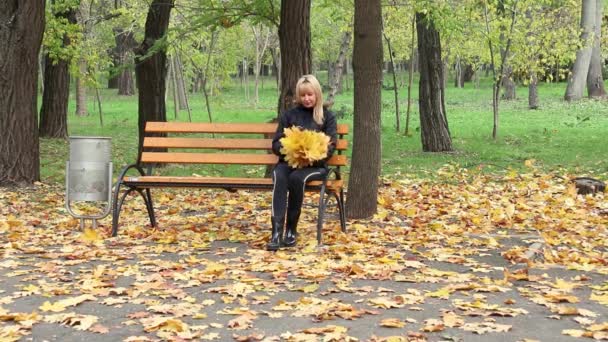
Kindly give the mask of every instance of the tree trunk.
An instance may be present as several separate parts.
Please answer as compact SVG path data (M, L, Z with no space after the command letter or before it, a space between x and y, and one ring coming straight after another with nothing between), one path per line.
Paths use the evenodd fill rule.
M67 127L67 118L69 94L69 61L64 59L54 60L47 54L45 55L44 82L44 88L40 113L39 136L53 138L67 138L68 134ZM67 19L70 24L76 24L76 15L74 10L70 9L65 12L55 14L59 18ZM70 46L70 40L66 33L63 38L63 47Z
M51 57L47 54L45 57L44 86L42 101L42 105L40 109L40 115L39 136L53 138L67 138L67 112L69 93L69 84L68 61L64 60L53 61Z
M270 31L260 24L251 28L253 32L255 41L255 52L254 75L254 104L256 109L259 101L259 93L260 75L262 68L263 57L266 51L270 38Z
M172 58L174 70L174 74L176 85L178 104L180 110L188 109L188 101L185 87L185 83L182 70L183 70L183 65L179 56L177 55Z
M538 80L536 74L537 73L533 73L528 87L529 89L528 97L529 109L537 109L539 108L538 87Z
M353 61L354 79L354 131L351 168L348 186L348 193L346 207L346 215L350 218L365 218L374 215L377 210L378 182L381 169L381 100L382 78L382 31L381 0L355 0L354 39Z
M25 0L5 0L0 2L0 136L0 186L24 184L30 184L40 180L39 141L37 115L37 101L38 59L45 23L45 1Z
M459 57L456 58L455 67L455 71L454 84L455 88L463 88L464 86L464 71L463 73L461 62Z
M281 0L280 22L279 29L279 38L281 58L281 91L278 103L278 115L283 112L292 107L294 102L294 92L297 81L303 75L310 74L312 69L311 49L310 16L311 0Z
M411 111L411 96L413 80L414 67L415 49L416 41L415 37L416 29L416 17L414 13L411 22L411 35L412 39L410 49L410 58L408 64L408 76L407 97L407 101L406 118L404 135L408 136L410 135L409 128L410 119Z
M392 48L390 40L386 34L384 34L385 41L386 41L390 59L390 73L392 74L393 82L393 89L395 105L396 125L396 131L399 132L400 130L400 114L398 96L398 86L396 74L396 69L393 54Z
M336 94L340 90L345 61L346 61L346 53L348 52L348 48L350 44L351 36L351 31L346 31L343 35L339 53L336 62L333 64L331 76L329 78L329 94L327 100L328 103L333 103Z
M281 85L280 87L281 67L281 63L278 49L274 48L271 48L270 51L273 63L273 71L275 78L277 88L277 92L280 97L280 93Z
M595 24L594 27L594 38L589 68L587 78L587 88L589 97L594 98L602 98L606 96L606 92L602 72L602 68L603 62L601 54L601 48L600 44L601 38L601 30L603 7L602 0L596 0Z
M435 152L452 151L452 144L446 116L444 94L445 96L444 79L441 55L441 46L439 34L430 18L425 14L418 12L416 16L418 43L418 48L420 56L419 104L422 146L424 152Z
M501 80L501 84L503 91L502 98L505 100L516 100L516 84L513 79L513 74L511 65L504 65L504 73ZM507 60L508 56L503 59Z
M132 32L119 29L114 29L116 45L118 50L119 58L118 60L120 71L117 78L118 95L129 96L134 95L135 92L134 87L134 83L132 69L129 65L129 61L132 56L132 51L137 45Z
M79 74L75 81L76 93L76 115L80 117L88 116L87 106L86 101L86 86L84 80L83 80L85 76L86 72L86 63L83 59L78 62L79 66Z
M580 100L583 96L584 88L587 82L587 78L591 59L593 45L588 42L593 33L596 14L596 0L583 0L580 26L582 30L581 39L584 43L584 47L576 52L576 59L570 76L568 79L568 83L565 95L565 100L568 101Z
M174 0L154 0L150 5L145 26L145 36L143 42L136 48L135 65L136 80L138 89L138 118L139 136L138 161L141 154L144 135L144 129L147 121L166 121L166 106L165 102L167 63L166 47L163 47L148 57L143 58L160 38L161 39L165 36L169 23L171 10L174 4Z

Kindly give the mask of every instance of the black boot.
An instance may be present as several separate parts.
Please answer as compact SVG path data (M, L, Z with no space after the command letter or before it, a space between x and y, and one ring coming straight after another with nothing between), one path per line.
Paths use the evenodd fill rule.
M284 218L278 218L272 217L271 219L272 229L271 238L269 243L267 244L266 249L269 251L275 251L279 249L282 243L282 239L284 224Z
M301 211L299 210L296 212L291 212L293 213L288 212L287 217L286 230L285 235L283 241L283 246L288 247L292 247L296 245L297 239L297 226L299 218Z

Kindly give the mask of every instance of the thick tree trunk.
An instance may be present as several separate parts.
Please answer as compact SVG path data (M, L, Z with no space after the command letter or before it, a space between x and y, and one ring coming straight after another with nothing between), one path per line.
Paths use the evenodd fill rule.
M45 57L44 86L40 115L39 136L53 138L67 138L67 116L69 92L68 60L60 60L54 63L47 53Z
M423 151L428 152L435 152L452 151L452 144L446 116L444 95L445 91L443 83L444 78L441 55L441 47L439 33L436 29L431 19L425 14L417 12L416 17L418 41L418 48L420 56L419 106L421 129L421 135Z
M88 116L86 93L86 86L84 80L84 76L86 73L86 62L83 60L79 60L79 76L75 78L76 96L76 115L80 117Z
M44 84L44 88L40 113L39 136L53 138L67 138L68 134L67 127L67 118L69 94L69 61L64 59L54 60L47 54L45 55ZM60 18L67 19L69 23L73 24L77 23L75 10L68 10L67 12L55 14ZM70 40L68 36L64 35L63 42L63 46L66 47L70 45Z
M581 39L585 45L582 49L578 50L576 54L576 59L570 76L568 79L568 83L565 95L565 100L567 101L580 100L583 96L584 89L587 81L592 52L592 46L594 45L587 42L593 33L596 13L596 0L582 0L582 10L580 26L582 27Z
M601 48L600 44L601 38L601 29L603 9L603 5L602 0L596 0L595 24L594 27L594 38L589 68L587 78L587 88L589 97L594 98L601 98L606 96L602 71L603 60L601 54Z
M311 48L310 17L311 0L281 0L281 6L279 32L279 38L281 58L281 91L278 103L278 115L293 106L295 85L300 77L306 74L310 74L312 70Z
M0 159L0 186L24 184L30 184L40 179L39 143L37 113L37 99L38 61L40 46L45 24L45 1L39 0L2 0L0 4Z
M348 193L346 207L346 215L350 218L362 218L369 217L375 214L377 210L378 182L381 169L381 104L382 70L382 27L381 0L355 0L354 39L353 65L355 85L354 90L354 132L351 169L348 186Z
M144 129L147 121L166 121L166 106L165 99L167 67L167 59L166 50L162 48L151 56L143 58L160 38L165 36L169 23L171 10L174 4L174 0L154 0L150 5L145 26L145 34L143 42L135 49L135 69L138 92L138 118L139 136L138 161L142 150L142 146L144 135Z
M348 50L350 43L352 33L348 31L343 34L338 57L335 63L333 63L332 71L329 78L329 94L327 100L328 103L333 103L336 94L340 91L343 72L346 59L346 54Z

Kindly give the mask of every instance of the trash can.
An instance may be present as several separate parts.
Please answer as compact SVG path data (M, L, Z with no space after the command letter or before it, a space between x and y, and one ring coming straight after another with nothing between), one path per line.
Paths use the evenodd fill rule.
M65 201L67 210L72 216L81 220L80 223L81 229L84 228L84 219L91 219L93 223L93 228L97 227L97 220L107 216L111 210L112 190L112 185L111 138L107 137L98 137L74 136L69 138L69 159L66 164L66 197ZM73 201L95 202L104 206L99 211L99 213L87 214L78 214L74 212L71 206Z

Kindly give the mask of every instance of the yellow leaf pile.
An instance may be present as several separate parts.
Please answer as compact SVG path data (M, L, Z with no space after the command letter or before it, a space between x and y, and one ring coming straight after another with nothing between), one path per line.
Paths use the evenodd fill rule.
M302 130L297 127L284 129L285 137L280 139L282 146L280 152L286 156L285 159L290 167L299 168L310 166L315 162L321 160L327 156L329 142L330 138L322 132L317 132L309 130Z

